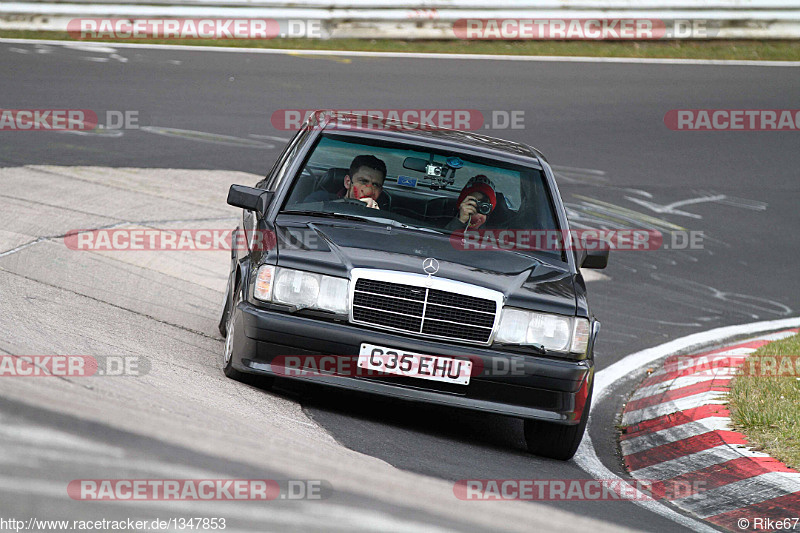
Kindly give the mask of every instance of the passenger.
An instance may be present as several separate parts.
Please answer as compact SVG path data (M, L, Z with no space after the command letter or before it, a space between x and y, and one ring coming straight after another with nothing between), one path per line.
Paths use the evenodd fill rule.
M457 200L458 214L444 228L453 231L461 229L475 230L484 225L497 204L495 187L491 180L485 175L476 175L469 180L462 190Z
M382 192L387 170L385 163L374 155L360 155L355 157L351 163L348 173L344 178L343 187L337 194L324 190L317 191L311 194L305 199L303 203L335 200L345 198L359 200L365 203L368 208L380 209L377 201Z

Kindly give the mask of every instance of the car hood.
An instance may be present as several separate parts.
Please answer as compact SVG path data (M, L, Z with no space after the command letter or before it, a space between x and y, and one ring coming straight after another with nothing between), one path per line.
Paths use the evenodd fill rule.
M435 276L476 285L503 292L507 305L574 316L576 309L574 277L564 263L550 260L547 256L537 257L510 251L466 251L455 248L448 235L381 225L357 223L344 220L317 220L310 222L306 217L305 221L279 220L275 227L279 266L314 271L325 274L344 277L354 268L370 268L424 274L422 266L425 258L431 257L438 260L440 267Z

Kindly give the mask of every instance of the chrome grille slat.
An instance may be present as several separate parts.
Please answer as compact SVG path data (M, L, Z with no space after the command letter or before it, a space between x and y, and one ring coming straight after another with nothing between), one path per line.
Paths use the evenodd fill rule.
M477 313L481 313L493 316L495 315L495 311L480 311L467 308L448 306L441 304L432 303L427 301L427 305L432 306L436 306L443 307L449 309L453 309L472 312Z
M357 306L361 309L365 309L378 312L386 312L401 316L409 317L412 318L419 319L422 317L418 315L413 315L405 313L401 313L399 312L365 306ZM433 320L435 319L426 318L426 320Z
M449 321L438 319L427 317L425 317L425 322L432 321L439 322L450 323ZM491 329L491 326L482 326L470 324L464 324L464 326L477 327L475 328Z
M422 336L486 345L490 343L502 303L502 293L453 281L408 273L359 269L353 269L353 281L351 285L351 322L416 334ZM471 294L488 295L485 299Z
M407 301L412 302L422 303L422 301L399 297L397 296L388 295L372 292L359 290L358 293L361 294L366 294L378 296L382 297L386 297L394 299ZM437 303L433 305L438 305Z

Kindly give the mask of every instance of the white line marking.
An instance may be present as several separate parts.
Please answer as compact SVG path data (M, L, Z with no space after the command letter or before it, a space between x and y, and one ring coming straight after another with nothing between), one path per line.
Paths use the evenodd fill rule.
M735 369L730 373L725 373L723 368L716 368L716 375L709 375L705 372L699 376L694 374L679 377L671 381L664 381L657 384L640 388L636 392L631 398L632 401L650 397L669 391L676 391L682 388L705 382L715 382L714 385L726 384L732 379Z
M790 494L800 491L800 473L776 472L770 472L744 479L673 501L678 506L703 518L713 516Z
M100 52L104 53L113 54L118 51L114 48L100 44L98 45L89 45L82 43L71 43L65 47L72 49L82 51Z
M567 172L582 174L584 173L589 174L593 174L598 176L602 176L606 175L606 172L602 170L573 167L557 165L552 165L551 167L554 171Z
M582 273L585 282L590 283L588 282L602 281L610 279L610 277L595 270L588 269L584 269L581 273Z
M756 348L748 347L735 347L733 348L713 353L704 353L695 355L685 356L687 360L690 359L697 359L717 357L724 356L737 356L748 355L756 351Z
M629 472L632 476L639 479L656 480L662 480L672 478L742 457L770 457L766 453L751 451L744 447L739 448L725 443L718 446L659 463Z
M639 388L631 397L631 401L653 396L668 390L672 391L706 381L715 381L715 385L727 384L736 373L738 366L722 366L720 359L731 356L735 357L752 354L757 348L745 347L736 347L731 349L709 354L708 353L686 356L677 364L679 370L687 374L670 381L666 380L649 386ZM780 340L795 334L791 332L782 332L758 338L760 340ZM662 368L655 372L651 376L667 374L666 370Z
M680 210L675 208L687 205L709 202L715 202L726 199L726 195L715 195L684 200L665 205L660 205L653 202L627 196L625 198L630 201L647 208L659 214L665 214L680 215L697 219L702 219L701 215Z
M221 145L239 147L262 149L274 149L276 146L270 143L265 143L260 141L213 133L205 132L197 130L191 130L152 126L141 126L138 130L152 133L176 138L186 140L217 144Z
M613 473L600 461L593 447L591 439L587 431L573 460L577 465L596 479L617 479L624 482L628 481ZM632 502L654 513L662 516L695 532L702 533L717 533L717 530L699 521L683 515L658 501L644 499L637 493ZM638 492L634 484L628 483L628 491Z
M793 336L796 333L787 331L785 332L779 332L759 337L759 340L765 340L769 341L780 340Z
M251 53L281 55L301 54L307 55L364 57L408 58L417 59L453 59L511 61L555 62L615 63L644 64L683 65L753 66L778 67L800 67L800 61L714 60L692 59L642 58L612 57L548 56L531 56L472 54L385 52L322 50L284 49L239 48L208 46L146 44L136 43L115 43L114 47L121 48L154 49L188 51L207 51L233 53ZM37 43L59 46L74 44L67 41L23 39L5 39L0 39L0 43L24 44ZM82 44L90 46L88 42Z
M727 403L723 392L717 391L708 391L705 392L661 403L655 405L632 411L624 412L622 420L622 425L630 425L639 423L646 420L651 420L663 416L705 405L721 405Z
M623 455L629 455L652 448L685 439L689 437L717 430L731 430L731 420L727 417L708 417L703 419L686 423L659 431L638 436L630 439L622 440L620 443Z
M719 344L726 338L745 335L756 335L762 332L778 329L800 327L800 317L790 318L717 328L708 331L695 333L660 345L631 354L596 374L594 393L599 400L609 393L610 387L627 377L640 368L649 365L662 358L677 353L690 351L714 344Z
M263 139L276 141L281 142L287 142L292 139L288 137L284 137L269 135L249 134L249 138L250 137L257 139Z
M722 327L690 335L647 349L628 355L595 375L593 411L611 391L613 385L620 383L627 377L634 376L643 368L666 356L715 344L720 344L726 339L741 335L756 335L763 332L786 328L794 328L800 326L800 317L791 318ZM612 472L601 462L593 446L588 427L574 460L577 465L596 479L624 479ZM644 500L634 500L635 504L697 532L716 533L717 530L704 523L681 514L660 502Z

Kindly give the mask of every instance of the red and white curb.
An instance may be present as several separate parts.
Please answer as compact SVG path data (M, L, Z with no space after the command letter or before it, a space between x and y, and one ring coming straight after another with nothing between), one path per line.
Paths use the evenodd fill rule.
M653 496L665 498L679 508L707 521L734 531L775 530L800 530L800 524L782 522L786 518L800 517L800 473L763 453L751 450L744 435L733 430L726 405L726 393L736 369L750 353L769 342L790 336L799 331L794 329L755 338L719 349L683 357L680 366L669 365L649 375L635 392L623 411L622 425L626 427L620 443L625 463L632 477L652 482ZM677 493L672 488L677 486L691 488Z

